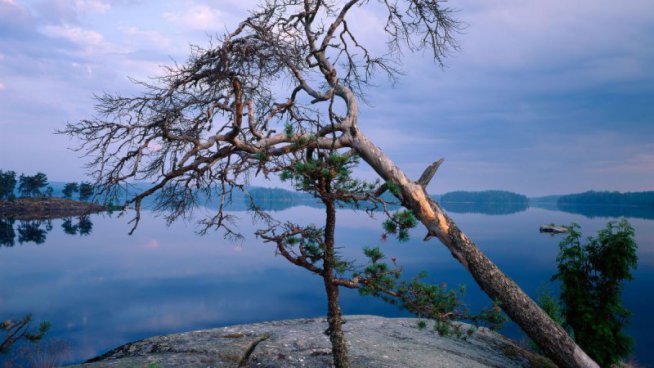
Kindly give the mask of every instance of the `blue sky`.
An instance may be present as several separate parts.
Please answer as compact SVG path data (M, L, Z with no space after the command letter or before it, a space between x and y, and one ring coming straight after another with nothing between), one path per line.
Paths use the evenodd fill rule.
M650 0L616 1L510 0L448 1L448 5L458 10L457 17L468 26L458 37L461 49L450 54L442 68L433 64L426 54L406 54L402 67L405 74L394 87L381 79L377 87L369 91L369 104L363 108L360 123L361 128L411 176L417 177L430 162L444 156L446 160L428 191L435 193L457 190L507 189L531 195L577 192L591 189L629 191L654 190L654 4ZM54 181L83 180L85 159L67 149L77 144L66 137L53 135L54 130L93 114L93 94L106 91L130 94L138 91L126 76L142 79L160 74L160 66L184 60L190 44L207 45L211 35L222 34L247 14L257 1L220 0L214 1L190 0L168 1L128 0L44 0L38 1L0 0L0 169L29 173L44 171ZM377 14L358 10L355 19L364 40L374 48L383 47L376 32L380 19ZM372 178L372 172L362 167L361 174Z

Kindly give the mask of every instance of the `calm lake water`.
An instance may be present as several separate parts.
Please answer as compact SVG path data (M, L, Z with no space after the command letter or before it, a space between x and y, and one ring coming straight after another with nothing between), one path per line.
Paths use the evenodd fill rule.
M59 351L63 363L80 362L124 343L155 335L267 320L323 316L326 312L325 298L320 279L276 256L271 245L262 243L250 236L238 244L225 240L218 231L201 237L195 233L199 228L192 222L177 222L168 227L162 219L146 211L134 236L128 236L128 216L120 218L106 214L93 215L86 222L54 220L49 224L28 223L0 224L0 276L0 318L15 318L31 312L36 321L49 320L53 327L38 349ZM579 222L585 235L592 235L613 217L594 217L537 208L531 208L516 213L497 215L479 214L472 211L450 214L460 226L492 260L532 296L537 295L539 288L550 283L561 238L538 233L540 224ZM379 245L388 258L396 257L409 276L426 269L432 281L456 286L464 282L469 290L465 299L473 309L491 303L461 266L438 241L423 242L424 230L414 231L410 242L381 241L381 214L375 220L360 212L340 210L336 233L342 256L363 261L361 248ZM635 360L646 368L654 361L654 339L651 333L654 321L654 221L648 216L628 219L635 228L639 251L639 264L634 280L627 285L624 296L626 307L634 313L629 331L636 339ZM345 314L377 314L392 317L408 314L371 297L361 297L355 292L345 290L342 299ZM321 223L322 211L317 208L299 206L275 212L275 216L301 223ZM256 227L245 212L239 212L241 232L251 234ZM523 338L515 325L508 325L502 332L517 339ZM8 227L13 231L13 247L7 237Z

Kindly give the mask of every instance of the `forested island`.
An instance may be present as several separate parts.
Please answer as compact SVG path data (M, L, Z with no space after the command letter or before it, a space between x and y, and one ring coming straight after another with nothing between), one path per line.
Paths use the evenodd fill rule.
M627 192L623 193L615 191L588 191L582 193L563 195L558 197L557 202L560 205L570 205L574 204L593 205L606 205L629 206L640 206L654 208L654 191L634 192Z
M487 190L485 191L478 191L474 192L466 191L456 191L443 194L440 198L442 203L517 203L528 204L529 200L525 195L520 194L508 191L498 190Z
M654 191L632 192L627 192L623 193L615 191L587 191L587 192L563 195L552 195L541 197L530 198L530 205L535 207L578 214L591 218L596 217L626 217L650 219L654 219Z
M78 201L64 198L46 197L38 198L18 198L11 200L0 200L0 218L11 218L15 220L42 220L85 215L105 211L105 207L95 203Z
M48 181L47 175L40 172L33 175L20 174L18 177L14 171L0 171L0 218L9 218L15 220L42 220L74 216L80 216L106 210L105 206L94 203L90 201L94 193L93 186L87 182L73 182L56 185L57 191ZM72 198L77 194L77 200Z
M564 195L560 196L557 201L557 209L566 212L580 214L589 217L619 217L623 216L650 219L654 219L654 191L620 193L615 191L611 192L607 191L589 191L583 193Z
M524 195L512 192L499 190L489 190L476 192L460 191L449 192L440 196L440 202L445 210L460 213L478 213L496 215L509 214L524 211L529 207L529 199Z

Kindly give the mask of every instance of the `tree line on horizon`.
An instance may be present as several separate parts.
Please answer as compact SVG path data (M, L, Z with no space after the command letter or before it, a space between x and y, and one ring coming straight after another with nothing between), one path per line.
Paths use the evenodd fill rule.
M5 171L0 170L0 200L13 200L17 198L16 193L21 198L53 197L54 193L54 188L50 185L46 174L39 172L34 175L26 175L22 173L18 176L16 172L11 170ZM62 192L64 198L73 199L73 193L79 193L78 197L80 201L87 201L93 196L94 192L93 185L85 180L79 183L75 182L70 182L65 184Z
M528 204L529 200L527 196L509 191L497 190L488 190L484 191L477 191L473 192L465 191L455 191L446 193L440 196L440 202L450 202L467 203L465 202L476 203L492 202L501 203L515 203Z
M576 204L600 205L640 206L647 205L654 207L654 191L630 192L623 193L615 191L588 191L581 193L571 194L560 196L557 201L557 204L561 205Z

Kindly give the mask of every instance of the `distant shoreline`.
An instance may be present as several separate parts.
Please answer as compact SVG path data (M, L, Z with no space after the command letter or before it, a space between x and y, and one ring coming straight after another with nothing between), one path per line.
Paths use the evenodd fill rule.
M17 198L13 200L0 200L0 218L9 218L17 220L45 220L65 217L82 216L107 210L107 207L94 203L77 201L69 199L53 197L41 197L37 198Z

